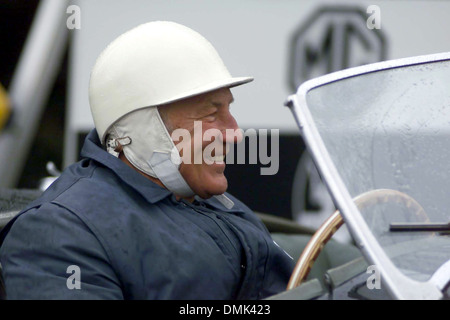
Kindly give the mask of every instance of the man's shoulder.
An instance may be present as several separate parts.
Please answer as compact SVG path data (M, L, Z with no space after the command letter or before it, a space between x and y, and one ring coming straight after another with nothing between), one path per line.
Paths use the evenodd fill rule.
M57 222L62 225L76 223L83 225L95 234L104 234L120 225L121 215L132 207L139 195L130 188L125 186L111 170L96 164L78 163L66 169L55 182L36 199L15 216L2 231L0 238L0 245L15 223L20 221L20 225L26 225L33 229L40 225L53 225Z
M63 207L82 217L89 217L92 219L105 219L106 215L110 218L122 214L134 203L142 201L140 194L117 177L114 172L101 166L94 169L91 175L81 177L73 181L73 183L64 190L56 195L50 202Z
M23 208L18 217L31 210L37 214L41 211L40 208L44 206L48 210L52 208L59 208L81 217L87 213L94 211L98 213L108 209L107 206L117 207L125 196L126 192L123 183L121 183L111 170L103 167L92 161L87 160L74 164L69 167L36 199ZM110 214L114 214L115 210L110 210Z

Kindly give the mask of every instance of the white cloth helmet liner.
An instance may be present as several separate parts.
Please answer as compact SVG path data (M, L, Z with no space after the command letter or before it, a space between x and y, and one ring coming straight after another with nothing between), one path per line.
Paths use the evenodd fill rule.
M178 151L171 138L159 114L157 107L150 107L135 111L123 117L114 123L108 131L107 140L118 141L122 145L125 156L132 165L141 171L151 176L159 179L167 188L176 194L185 197L189 197L194 195L194 193L182 177L178 170L181 163L181 158ZM130 138L125 144L120 142L125 138ZM117 156L111 147L108 151L114 155ZM111 144L115 146L116 142Z

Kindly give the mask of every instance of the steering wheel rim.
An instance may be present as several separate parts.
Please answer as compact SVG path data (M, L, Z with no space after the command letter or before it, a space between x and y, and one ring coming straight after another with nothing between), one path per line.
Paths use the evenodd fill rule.
M297 262L287 286L288 291L300 285L306 278L311 270L314 263L324 247L334 234L344 223L342 216L337 209L317 230L306 246ZM414 199L405 193L390 189L375 189L362 194L353 199L356 205L360 210L372 205L379 203L396 202L402 202L408 209L412 208L416 209L416 214L422 217L425 221L429 221L428 217L421 205Z

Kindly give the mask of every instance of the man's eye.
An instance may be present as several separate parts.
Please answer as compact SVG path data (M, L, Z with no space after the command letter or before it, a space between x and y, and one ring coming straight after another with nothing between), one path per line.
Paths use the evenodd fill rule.
M216 117L216 113L212 113L214 114L210 114L204 117L203 119L206 121L215 121Z

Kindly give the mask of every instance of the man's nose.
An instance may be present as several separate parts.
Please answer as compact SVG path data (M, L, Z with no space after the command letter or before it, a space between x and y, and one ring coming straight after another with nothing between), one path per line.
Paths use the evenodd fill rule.
M236 144L241 142L243 138L242 130L239 127L236 120L229 112L225 122L225 128L226 129L222 130L223 142L232 144Z

